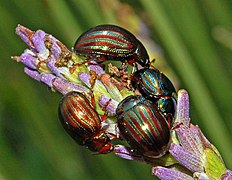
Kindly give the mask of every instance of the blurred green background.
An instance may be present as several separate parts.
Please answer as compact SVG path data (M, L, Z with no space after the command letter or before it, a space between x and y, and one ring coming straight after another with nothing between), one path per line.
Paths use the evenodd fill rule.
M136 34L148 49L151 58L156 58L156 66L168 75L178 89L183 88L190 92L191 114L192 123L199 125L206 136L219 150L228 168L232 169L232 112L232 94L232 69L232 2L228 0L205 0L201 1L181 0L123 0L119 1L113 0L55 0L42 0L38 1L32 0L0 0L0 121L0 179L95 179L155 179L151 174L151 167L141 163L123 160L112 154L106 155L94 155L83 147L77 145L65 132L58 121L57 114L58 103L61 95L51 91L45 86L33 80L23 73L23 65L10 59L11 55L20 55L27 47L15 33L16 24L21 24L33 30L41 29L51 34L71 48L79 35L90 27L100 24L108 23L121 25Z

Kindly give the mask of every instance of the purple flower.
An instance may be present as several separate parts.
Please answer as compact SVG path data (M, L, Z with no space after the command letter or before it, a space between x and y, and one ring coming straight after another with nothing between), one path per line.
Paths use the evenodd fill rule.
M13 56L12 59L22 63L25 65L24 72L32 78L50 87L51 89L64 95L72 91L82 92L91 103L94 97L95 107L100 116L105 114L105 109L109 111L107 120L102 125L106 132L109 132L110 136L115 137L119 137L115 121L115 110L119 101L120 101L128 94L133 94L133 92L128 90L120 92L117 86L120 82L110 76L111 75L106 74L102 67L92 60L90 64L82 62L86 61L86 57L79 56L67 49L65 45L51 35L41 30L34 32L19 24L15 31L27 45L28 47L21 56ZM103 97L108 97L109 101L105 101Z
M177 115L173 126L171 131L173 136L171 137L172 143L169 152L179 163L173 165L169 167L164 167L158 166L153 168L153 174L157 176L161 179L218 179L222 178L231 177L232 175L231 171L227 171L226 167L217 149L209 142L201 131L199 127L194 125L190 123L189 110L189 100L187 92L184 90L179 90L178 94Z
M199 127L194 125L190 123L189 110L189 99L187 91L183 90L179 90L178 93L177 114L173 126L171 130L171 145L169 151L169 153L158 159L150 158L144 156L137 153L137 152L130 148L122 146L116 146L116 150L115 154L122 158L129 160L135 160L141 162L147 163L153 165L152 174L164 180L200 179L204 180L209 179L230 179L232 176L232 172L226 169L226 167L217 149L209 142L201 131Z
M119 81L104 72L102 67L93 61L89 64L85 62L87 57L77 55L69 50L57 39L41 30L34 32L18 24L16 32L27 45L29 48L24 51L21 56L15 56L11 58L18 62L22 62L25 65L24 72L35 80L45 84L52 89L64 95L72 91L82 92L90 102L95 101L95 108L99 115L103 115L107 112L108 117L101 125L101 127L111 140L116 138L121 140L115 117L116 109L119 102L129 95L134 95L134 92L130 90L128 81ZM220 154L214 145L210 143L201 131L199 127L190 123L189 110L189 99L187 91L183 90L178 90L178 97L177 110L174 123L171 129L171 143L169 153L160 158L153 158L144 156L133 149L119 144L114 146L113 152L120 157L129 160L133 160L153 165L152 173L161 179L232 179L232 172L227 169ZM117 68L109 64L109 71L119 72ZM128 78L126 72L124 77Z

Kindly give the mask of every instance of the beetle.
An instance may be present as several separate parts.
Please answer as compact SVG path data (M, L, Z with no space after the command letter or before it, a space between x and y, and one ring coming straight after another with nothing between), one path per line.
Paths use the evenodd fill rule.
M168 78L167 76L166 76L157 69L153 68L154 69L148 68L144 68L139 70L134 73L133 74L131 78L131 84L134 89L139 91L145 98L150 100L155 103L158 108L164 115L166 119L169 123L170 126L171 124L175 114L176 106L176 91L172 83Z
M74 48L74 52L81 55L87 55L91 59L96 58L98 63L108 60L118 60L135 66L136 63L140 64L143 67L150 67L150 62L148 54L145 48L141 42L131 33L127 30L121 27L114 25L106 24L104 25L99 25L89 29L80 36L75 43Z
M140 153L145 156L154 158L158 158L164 155L168 151L170 143L170 129L168 124L164 117L160 112L156 106L149 100L139 95L129 96L124 99L124 100L120 102L116 110L116 114L118 126L120 133L128 143L131 147L131 148L136 150Z
M63 127L70 136L80 145L85 146L92 151L104 154L111 152L114 149L110 142L110 139L107 135L104 130L101 129L101 123L102 121L97 112L90 103L86 97L82 94L78 92L73 92L68 93L62 97L59 107L59 118Z

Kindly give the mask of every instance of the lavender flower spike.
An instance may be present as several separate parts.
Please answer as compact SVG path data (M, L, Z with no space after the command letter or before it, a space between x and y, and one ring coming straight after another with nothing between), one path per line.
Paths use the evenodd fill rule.
M181 164L178 165L176 164L170 167L164 167L158 166L153 168L153 174L157 176L161 179L225 179L231 177L232 175L231 171L227 170L225 165L217 149L209 142L201 131L199 127L194 125L190 123L189 119L189 99L187 91L183 90L179 90L178 95L177 114L175 120L172 130L171 137L172 143L169 151L172 156Z
M21 56L13 56L12 59L21 62L25 65L24 72L32 78L46 85L52 89L64 95L71 91L75 91L80 92L86 96L90 102L97 101L95 108L99 115L105 115L106 110L108 117L101 124L101 129L106 133L110 140L117 139L122 140L115 118L115 111L119 102L126 97L134 94L129 85L130 83L127 72L122 70L124 79L117 80L107 74L96 62L92 62L92 64L84 63L87 59L85 56L77 55L73 52L68 50L67 47L54 37L41 30L34 32L18 24L16 32L27 45L28 49L23 52ZM187 91L183 90L179 90L178 97L176 117L171 129L171 133L169 153L160 158L154 158L145 156L139 153L134 149L119 144L114 146L113 153L122 158L129 160L133 160L154 165L152 170L153 174L161 179L210 179L232 179L232 171L227 169L220 154L214 145L210 143L201 131L199 127L190 123L189 110L189 99ZM116 71L112 71L116 75ZM95 78L93 82L92 77Z
M16 32L27 45L28 45L29 49L26 49L21 56L15 56L11 58L17 61L22 62L25 66L25 73L34 79L43 83L54 89L56 89L64 95L65 90L59 88L61 87L56 88L52 82L54 78L59 78L64 80L68 82L68 81L79 84L81 89L85 88L80 81L77 76L80 71L88 71L87 67L81 66L78 68L73 68L73 66L76 62L81 61L75 54L71 52L57 39L41 30L35 31L37 32L32 31L21 25L17 25ZM77 89L74 87L70 89ZM68 87L62 87L66 89ZM44 75L48 74L49 76Z
M192 179L194 178L189 175L182 172L178 171L174 169L166 168L162 167L158 166L160 167L153 168L152 172L153 174L154 175L158 177L163 180L194 180Z
M24 70L27 75L36 80L47 85L52 89L57 91L64 95L65 94L71 91L76 91L84 93L90 100L91 93L89 89L83 85L82 81L78 77L79 72L87 72L88 68L84 65L81 65L76 68L75 64L83 60L79 57L76 54L70 51L57 39L41 30L34 32L19 24L15 31L28 46L30 49L26 49L21 56L15 56L11 58L18 62L22 62L25 66ZM99 69L96 64L95 69Z
M83 63L87 57L77 55L73 52L67 49L67 47L54 37L41 30L32 31L21 25L16 28L16 34L18 34L24 42L28 45L28 49L25 50L21 56L13 56L12 59L18 62L22 62L25 66L24 70L26 74L27 74L35 80L45 84L52 89L57 91L64 95L71 91L77 91L82 93L86 95L89 100L93 97L95 101L98 102L100 96L105 95L112 99L116 100L118 102L123 99L122 95L123 91L121 93L115 84L120 84L115 80L112 84L110 76L106 74L102 67L99 66L95 61L91 61L91 64L87 64ZM93 87L91 87L91 72L94 72L99 79L100 80L96 79ZM101 108L97 102L96 107L96 109L100 115L104 114L102 107ZM133 92L129 92L125 91L129 94L133 94Z

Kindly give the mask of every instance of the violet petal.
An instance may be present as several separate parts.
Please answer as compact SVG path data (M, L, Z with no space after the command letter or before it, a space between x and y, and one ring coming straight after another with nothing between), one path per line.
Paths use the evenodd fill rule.
M201 155L202 157L203 150L203 146L201 140L198 135L193 132L192 129L182 124L178 127L180 128L176 128L175 131L177 133L178 137L180 143L184 149L189 151L190 152L200 157Z
M166 168L162 167L154 167L152 170L153 175L157 176L158 177L162 180L192 180L194 179L190 176L177 170L173 169Z
M20 36L20 37L30 48L34 48L34 47L30 39L30 37L33 33L34 35L34 32L28 29L21 25L17 25L19 26L16 28L16 34Z
M90 88L91 87L89 79L90 79L90 77L89 73L85 72L80 72L78 75L78 77L86 86ZM98 81L97 79L96 81Z
M58 59L60 55L61 51L61 48L58 46L57 42L59 42L57 39L50 35L48 37L51 39L52 43L51 53L54 55L55 59Z
M44 43L44 38L46 34L44 31L38 30L31 38L31 40L33 43L36 51L40 53L38 55L39 59L44 60L46 60L47 59L49 55L49 51L46 47Z
M95 95L98 94L98 97L100 94L104 94L109 95L109 94L106 89L102 82L97 79L96 78L95 83L92 89ZM91 86L90 81L90 77L89 73L85 72L80 72L78 75L78 77L86 86L90 88Z
M57 77L55 75L51 74L43 74L42 72L41 77L41 82L42 82L47 85L51 88L53 88L53 80Z
M26 49L22 55L20 56L20 60L23 64L31 69L35 69L35 70L37 69L35 61L37 60L36 56L35 58L33 52L27 49Z
M132 149L128 147L120 145L116 145L115 147L114 145L114 153L118 156L125 159L130 160L134 160L142 162L144 162L143 156L142 156L138 153Z
M189 111L189 98L188 94L186 90L182 89L183 90L179 90L178 93L177 111L176 116L176 122L182 123L187 126L188 126L190 122Z
M40 81L40 73L39 72L26 67L24 68L24 72L32 78L38 81Z
M175 159L179 161L180 163L188 169L193 172L203 172L204 168L203 167L203 163L201 158L190 152L184 149L180 146L176 144L171 144L170 150L169 151Z
M56 76L60 77L64 77L61 70L59 70L64 68L60 68L58 69L59 68L55 65L56 61L56 58L55 60L54 56L50 56L50 60L47 62L47 66L55 75L56 73ZM66 68L67 70L68 72L68 68Z
M226 173L222 175L221 179L224 180L232 180L232 171L228 170L227 171Z
M89 89L81 85L72 83L65 80L57 77L57 79L56 77L53 81L53 88L57 90L59 92L64 95L68 93L68 92L75 91L80 92L84 92L88 93L89 91Z

